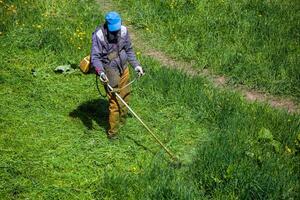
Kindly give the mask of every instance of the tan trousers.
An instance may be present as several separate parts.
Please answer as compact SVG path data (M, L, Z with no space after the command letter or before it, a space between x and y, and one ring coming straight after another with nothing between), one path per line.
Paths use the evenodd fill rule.
M109 109L109 120L108 135L116 135L121 122L122 123L125 123L125 118L128 111L124 104L118 99L114 93L109 93L108 91ZM130 78L128 66L124 71L120 78L117 88L121 89L122 88L127 84L129 83L129 78ZM129 100L130 90L129 86L119 91L119 94L127 104Z

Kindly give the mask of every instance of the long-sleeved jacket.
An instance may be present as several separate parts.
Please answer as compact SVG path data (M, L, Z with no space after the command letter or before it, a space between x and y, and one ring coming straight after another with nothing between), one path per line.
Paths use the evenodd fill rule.
M96 28L92 35L91 61L91 63L94 68L98 68L103 71L105 67L113 67L118 69L122 74L126 67L127 60L130 64L134 68L140 65L136 58L135 54L133 50L131 40L128 33L127 28L124 26L121 27L121 30L118 36L119 37L117 46L118 52L117 57L112 60L109 59L109 54L113 52L116 49L114 45L109 43L107 37L107 31L103 25Z

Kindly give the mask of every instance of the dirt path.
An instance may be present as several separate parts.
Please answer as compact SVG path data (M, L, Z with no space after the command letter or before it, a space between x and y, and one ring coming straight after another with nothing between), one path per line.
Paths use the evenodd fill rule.
M205 69L203 70L199 70L193 67L194 63L185 62L176 60L172 58L164 53L153 48L152 49L150 44L149 46L146 41L141 38L137 36L137 34L132 25L128 24L125 20L124 24L128 27L133 43L138 49L142 50L143 55L151 57L159 62L166 67L180 70L191 76L204 76L212 82L215 87L219 88L223 88L239 92L243 97L249 101L253 102L255 101L260 102L267 103L271 106L278 109L282 109L286 110L291 113L300 113L300 105L291 99L289 98L280 97L268 94L261 91L250 89L243 85L238 85L234 87L227 84L229 78L222 76L214 74L209 70ZM115 6L114 6L111 0L97 0L101 7L102 11L106 12L112 10L120 10Z

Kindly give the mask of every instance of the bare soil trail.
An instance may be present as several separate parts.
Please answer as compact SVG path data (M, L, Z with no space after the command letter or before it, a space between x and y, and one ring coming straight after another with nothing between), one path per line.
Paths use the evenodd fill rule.
M158 61L164 66L168 68L177 69L191 76L203 76L207 78L212 82L215 87L235 91L239 93L246 99L251 102L258 102L267 103L271 106L277 109L282 109L286 110L291 113L300 113L300 106L297 102L290 98L286 97L282 97L271 95L262 91L251 89L244 85L239 85L233 86L228 84L229 78L225 76L213 74L209 69L196 69L193 62L185 62L177 60L154 48L148 44L146 40L137 36L137 32L132 25L125 20L124 23L128 28L134 45L143 52L142 54L150 57ZM116 6L115 6L111 0L96 0L100 5L101 11L106 12L112 10L121 10Z

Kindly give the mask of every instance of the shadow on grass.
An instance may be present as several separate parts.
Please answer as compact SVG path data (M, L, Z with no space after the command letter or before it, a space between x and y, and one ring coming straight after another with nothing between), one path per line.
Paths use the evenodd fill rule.
M132 141L138 146L145 150L146 152L150 152L151 154L155 155L155 152L139 142L139 141L130 136L127 135L126 138Z
M103 99L95 99L83 103L76 108L76 109L69 113L69 116L73 118L80 118L83 123L89 130L93 129L93 121L95 121L98 125L102 127L106 130L108 127L108 101Z

